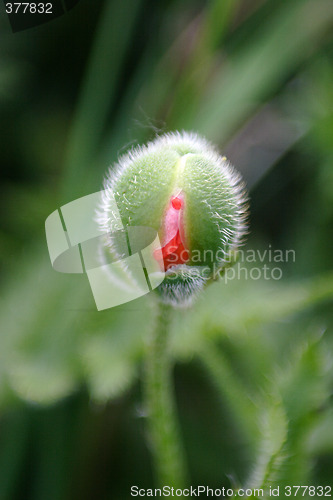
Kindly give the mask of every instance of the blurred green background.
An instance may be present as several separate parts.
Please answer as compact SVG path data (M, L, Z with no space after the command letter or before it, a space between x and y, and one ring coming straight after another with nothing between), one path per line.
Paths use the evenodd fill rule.
M260 487L292 485L333 485L333 269L333 50L332 35L333 3L329 0L154 0L94 1L82 0L70 13L42 26L13 34L3 9L0 16L0 96L1 192L0 249L1 253L0 352L0 500L128 499L131 484L146 488L155 486L145 430L145 410L142 406L140 380L143 354L152 319L149 296L110 310L97 312L86 276L55 273L50 264L44 233L45 218L60 205L100 189L105 170L125 150L172 129L195 130L215 142L242 173L249 187L251 204L250 233L245 249L294 249L296 260L277 264L284 274L280 280L244 279L210 285L192 309L175 313L172 331L177 405L192 485L206 484L212 487ZM261 268L264 262L246 264Z

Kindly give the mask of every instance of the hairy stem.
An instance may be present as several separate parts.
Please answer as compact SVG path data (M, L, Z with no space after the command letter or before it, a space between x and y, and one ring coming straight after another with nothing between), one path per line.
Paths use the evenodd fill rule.
M170 318L172 311L171 307L159 302L157 306L157 312L154 329L151 335L147 346L145 374L145 402L148 414L148 428L150 444L157 478L160 486L166 485L178 488L184 487L186 480L186 470L182 447L180 443L178 425L175 413L175 405L173 392L172 375L173 364L169 350L169 330Z

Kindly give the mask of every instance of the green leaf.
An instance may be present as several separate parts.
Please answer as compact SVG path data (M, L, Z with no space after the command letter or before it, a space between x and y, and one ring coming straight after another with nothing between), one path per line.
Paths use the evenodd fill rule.
M106 321L99 321L100 326L95 322L84 328L85 332L84 337L78 352L78 360L82 365L83 375L87 383L92 398L99 402L105 402L120 395L130 387L138 372L138 362L141 358L147 333L150 328L151 319L146 300L141 299L105 314Z
M232 131L258 106L258 102L266 98L279 87L298 65L311 54L313 47L320 43L322 37L331 24L333 16L333 4L328 0L309 0L301 2L296 1L283 4L276 14L257 28L255 37L237 54L229 59L228 64L224 64L213 80L194 115L181 115L178 126L186 128L193 128L206 135L215 142L219 143L226 140Z
M3 328L3 332L0 338L0 364L4 379L13 390L22 398L38 402L51 402L66 395L76 387L78 378L74 364L76 337L77 308L82 306L87 295L87 289L82 284L83 277L64 276L55 273L49 263L47 256L36 250L30 258L26 257L24 265L17 266L15 279L8 285L6 296L1 301L0 312Z
M274 486L282 464L285 459L285 444L287 440L288 425L286 416L281 402L275 401L264 412L260 423L261 433L260 446L257 459L246 488L262 488L267 491L270 486Z
M281 371L277 374L277 378L276 382L287 413L291 421L291 430L298 434L302 432L301 425L309 423L309 417L315 417L316 414L329 398L330 391L328 374L331 363L330 362L328 353L325 353L325 345L321 336L307 340L305 345L297 346L296 352L288 357L287 367L284 362Z
M281 321L282 319L305 310L316 304L333 298L333 275L328 273L322 276L318 276L312 279L284 282L245 279L245 274L241 273L241 278L237 280L237 269L235 279L226 282L223 277L220 281L209 286L205 292L199 298L194 308L186 314L178 314L175 320L175 329L184 331L182 335L174 335L174 347L180 354L189 356L200 347L201 335L207 335L211 337L228 334L243 335L250 329L276 321Z
M311 339L303 346L299 346L288 361L287 366L281 367L272 383L272 387L276 389L282 400L289 421L288 440L288 456L279 479L280 484L306 484L311 468L311 458L307 444L309 437L318 424L321 410L328 405L330 394L330 381L328 376L332 361L332 356L328 355L322 338L318 336Z
M221 397L226 404L239 431L248 444L253 447L258 437L258 428L257 421L258 407L251 397L250 393L239 378L237 372L221 349L214 345L208 342L203 342L200 351L199 358L203 363L211 377L213 383L218 390Z

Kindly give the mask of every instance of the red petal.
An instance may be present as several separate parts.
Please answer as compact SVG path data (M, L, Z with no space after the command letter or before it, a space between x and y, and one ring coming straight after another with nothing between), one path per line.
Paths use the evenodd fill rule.
M180 194L171 198L169 206L165 214L162 229L164 233L163 241L164 245L159 249L154 252L154 257L160 264L161 269L167 270L172 266L186 263L189 259L189 252L184 245L184 231L182 223L183 217L183 211L179 212L184 207L183 196L184 195Z
M189 259L189 252L184 246L181 240L179 231L177 231L177 234L163 247L161 249L164 265L164 269L167 270L172 266L186 263ZM154 251L154 257L158 260L160 260L160 264L162 264L161 260L159 259L160 255L160 250Z

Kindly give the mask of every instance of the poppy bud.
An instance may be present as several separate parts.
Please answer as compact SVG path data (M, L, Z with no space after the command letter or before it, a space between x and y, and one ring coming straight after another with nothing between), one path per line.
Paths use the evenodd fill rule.
M126 227L150 227L159 233L160 247L154 250L153 255L161 270L165 272L165 277L157 290L162 300L173 305L185 305L190 303L194 295L226 266L241 243L246 230L246 194L240 176L225 158L221 156L209 142L193 133L179 132L162 135L146 146L137 148L121 158L115 168L111 168L104 185L105 192L112 192L118 207L122 224ZM99 213L99 224L103 231L110 230L110 210L108 206L108 196L104 196ZM114 252L114 245L108 250Z

